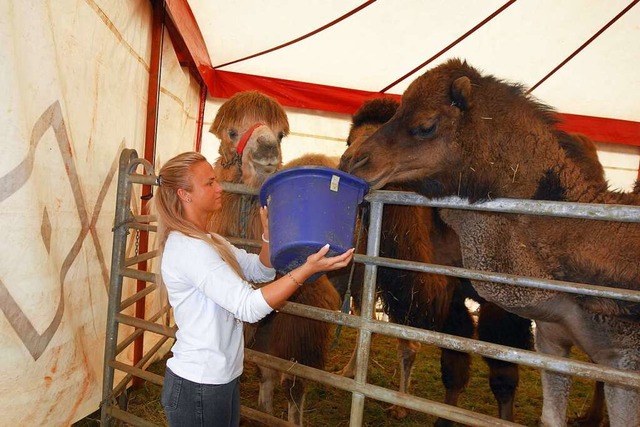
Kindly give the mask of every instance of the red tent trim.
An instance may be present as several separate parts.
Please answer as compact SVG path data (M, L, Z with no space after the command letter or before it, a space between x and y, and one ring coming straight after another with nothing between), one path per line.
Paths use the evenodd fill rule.
M239 91L250 90L258 90L277 99L283 105L289 107L317 110L346 114L352 114L368 99L385 96L400 100L400 96L316 84L259 76L215 70L211 81L207 82L211 96L219 98L228 98ZM565 131L573 133L581 133L596 141L640 146L640 122L563 113L559 113L561 122L558 127Z
M275 98L284 106L296 108L325 111L343 114L353 114L361 105L363 101L371 98L387 96L400 100L400 95L388 95L380 93L295 81L268 77L214 70L213 77L208 83L211 96L219 98L228 98L238 92L248 90L257 90Z
M296 81L217 70L213 69L206 45L192 12L186 0L167 0L166 5L171 19L183 40L188 54L201 78L206 85L211 96L219 98L228 98L239 91L250 90L258 90L277 99L283 105L289 107L324 111L352 115L365 100L383 96L393 97L399 100L401 96ZM596 141L640 146L640 122L588 116L560 113L561 123L558 128L568 132L582 133Z
M616 143L635 146L640 146L640 122L590 116L579 115L564 113L559 114L562 121L558 126L559 129L572 133L582 133L595 141L604 142Z

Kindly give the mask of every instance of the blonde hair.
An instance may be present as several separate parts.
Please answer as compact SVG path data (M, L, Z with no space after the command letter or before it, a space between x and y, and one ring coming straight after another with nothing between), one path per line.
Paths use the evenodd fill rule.
M245 279L240 266L228 243L220 236L214 233L208 234L201 231L192 223L185 219L182 204L178 196L178 188L189 192L193 190L193 176L192 169L195 164L208 161L202 154L195 152L185 152L174 157L166 162L160 170L158 179L159 185L154 199L158 217L158 244L161 258L168 235L172 231L178 231L188 236L202 240L211 245L221 257L241 278Z

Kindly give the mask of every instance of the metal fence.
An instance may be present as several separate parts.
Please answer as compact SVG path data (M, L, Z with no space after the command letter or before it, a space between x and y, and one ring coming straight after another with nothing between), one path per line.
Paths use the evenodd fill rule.
M456 198L431 200L413 193L374 191L365 196L370 205L370 220L366 255L355 254L354 261L365 264L361 317L293 303L288 303L279 311L359 329L356 375L351 379L246 349L244 357L247 361L279 370L352 393L350 426L362 426L365 399L370 398L473 426L513 426L517 424L479 413L387 389L366 382L372 333L377 333L459 351L472 353L518 364L640 388L640 373L610 368L595 364L542 354L377 320L365 314L374 312L377 267L387 267L426 272L528 287L640 302L640 292L561 281L549 280L379 257L383 208L385 204L412 205L566 217L628 222L640 222L640 207L583 204L504 199L473 205ZM124 314L123 310L156 290L156 275L131 267L158 255L155 250L126 259L128 230L155 231L154 217L146 215L132 215L131 210L132 185L156 185L152 164L138 158L135 150L125 149L121 155L117 194L105 349L103 394L101 406L102 425L112 425L117 419L136 426L149 426L154 424L129 413L119 405L118 398L135 377L161 385L164 377L147 371L145 367L167 340L175 338L175 327L158 322L171 308L167 305L145 320ZM116 357L146 331L161 335L161 339L133 366L117 361ZM243 406L241 412L243 416L272 425L290 425L284 421ZM122 284L125 277L147 282L147 287L122 301ZM240 185L224 185L225 191L256 195L256 191ZM133 326L134 332L126 337L118 337L118 324ZM259 247L259 243L244 239L228 239L235 244ZM115 370L125 373L124 378L114 385Z

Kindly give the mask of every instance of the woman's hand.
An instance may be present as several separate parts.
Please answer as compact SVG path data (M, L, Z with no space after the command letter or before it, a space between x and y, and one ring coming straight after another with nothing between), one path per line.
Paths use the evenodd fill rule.
M260 260L263 265L267 267L272 268L270 257L269 235L268 224L268 211L266 206L261 207L259 212L263 231L261 237L262 243L259 255Z
M316 253L308 256L305 264L314 272L331 271L346 267L352 260L355 249L352 248L339 255L332 257L326 257L331 245L326 244Z
M268 214L268 209L266 206L262 206L259 211L262 228L262 236L265 240L269 240Z
M347 266L352 259L354 252L353 248L348 250L342 254L332 257L325 257L331 246L327 244L314 254L308 256L306 262L302 265L289 272L270 284L260 289L267 303L274 309L280 308L285 301L312 275L316 273L336 270Z

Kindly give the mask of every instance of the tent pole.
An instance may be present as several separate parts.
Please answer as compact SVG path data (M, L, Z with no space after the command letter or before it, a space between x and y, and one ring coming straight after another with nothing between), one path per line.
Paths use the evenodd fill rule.
M165 1L152 0L153 14L151 48L150 66L145 136L144 159L153 164L155 163L155 155L161 76L162 49L164 30ZM143 356L144 344L144 333L134 342L133 355L133 364L138 363ZM142 193L141 214L147 213L149 199L152 197L152 186L143 184ZM139 230L139 253L147 253L149 236L148 231ZM135 303L135 318L145 319L145 297ZM136 280L136 292L142 291L146 286L146 281ZM147 260L138 263L137 269L147 271ZM133 382L134 387L140 386L143 382L142 378L134 377Z
M201 152L202 138L202 128L204 121L204 115L206 103L207 95L207 87L204 81L201 79L200 86L200 101L198 119L196 123L196 132L195 151Z

